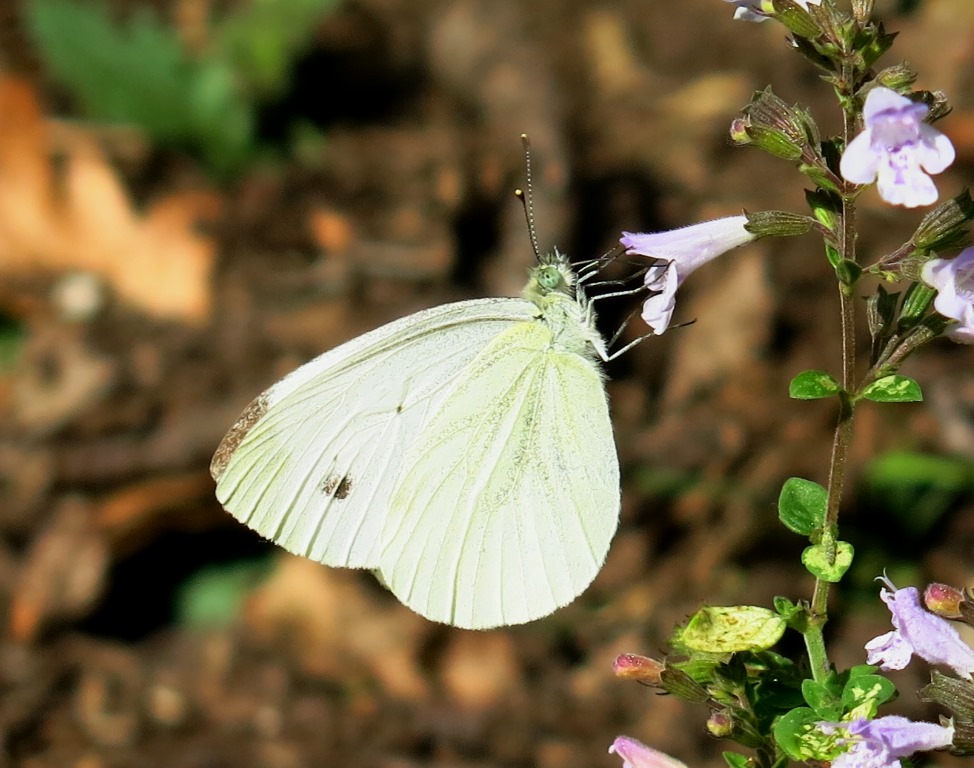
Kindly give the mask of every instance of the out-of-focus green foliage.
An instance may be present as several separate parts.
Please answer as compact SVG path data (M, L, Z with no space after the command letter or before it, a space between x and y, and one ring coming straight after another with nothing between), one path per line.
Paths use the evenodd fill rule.
M0 313L0 372L11 369L16 360L24 343L25 333L23 327L12 318Z
M266 579L273 567L272 561L266 557L252 560L243 560L205 567L192 575L181 585L175 598L176 621L181 626L203 628L228 625L239 618L244 601L258 585Z
M138 125L159 144L181 146L197 154L215 173L225 176L238 172L255 156L255 115L259 100L280 93L286 86L292 59L308 45L316 21L335 8L340 0L252 0L251 4L214 24L205 48L196 54L185 49L176 31L145 9L122 22L115 21L103 4L66 0L37 0L24 6L27 25L38 50L51 75L70 90L90 119Z
M903 451L881 454L868 465L863 478L867 498L895 520L902 529L914 535L925 535L943 516L949 509L974 488L974 466L968 459Z
M307 45L309 34L315 22L338 7L340 0L252 0L249 6L224 19L214 30L213 44L215 56L228 63L250 92L260 97L272 96L281 92L287 84L290 63L295 53Z

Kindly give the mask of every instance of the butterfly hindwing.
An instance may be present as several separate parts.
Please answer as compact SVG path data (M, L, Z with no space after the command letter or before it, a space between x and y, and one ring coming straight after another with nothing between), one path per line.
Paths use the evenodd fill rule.
M571 601L591 582L601 566L617 524L619 501L619 471L603 384L597 366L588 358L553 342L552 330L541 321L521 322L501 333L473 359L461 377L462 382L444 399L405 458L400 481L393 492L394 514L385 520L379 557L383 580L403 603L429 618L469 629L525 622L547 614Z

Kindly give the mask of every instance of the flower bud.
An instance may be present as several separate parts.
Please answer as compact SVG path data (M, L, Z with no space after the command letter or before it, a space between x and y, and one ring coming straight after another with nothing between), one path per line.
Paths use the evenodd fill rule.
M931 612L944 618L956 619L961 617L960 604L965 598L964 592L954 587L940 583L932 583L925 590L923 594L924 605Z
M659 685L664 664L654 659L636 654L622 654L616 658L613 664L613 671L616 677L627 680L634 680L649 685L655 686Z
M966 225L974 218L974 202L966 188L955 197L942 203L925 215L922 219L912 238L916 250L924 255L930 252L941 252L965 243L967 235Z
M752 141L747 131L748 122L745 118L739 117L732 120L729 131L730 139L735 145L742 146L750 145Z
M904 64L898 64L882 70L876 75L875 82L879 85L901 93L909 91L917 77L916 73Z
M732 733L734 728L733 719L730 713L725 710L717 710L712 712L706 723L706 729L712 735L718 738L724 738L729 737Z
M865 25L871 18L873 7L873 0L853 0L852 5L854 18L861 25Z
M800 108L790 106L774 94L769 87L755 94L751 102L744 109L743 128L753 144L778 157L794 161L801 159L819 143L819 133L817 127L807 112Z

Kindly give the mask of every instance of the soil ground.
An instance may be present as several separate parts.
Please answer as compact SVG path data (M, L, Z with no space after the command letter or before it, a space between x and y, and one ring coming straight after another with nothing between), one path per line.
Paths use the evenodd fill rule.
M60 189L68 202L3 233L0 314L22 341L0 376L0 616L7 628L0 646L0 760L34 768L375 766L591 768L619 764L605 749L620 732L634 736L695 765L719 765L722 744L704 735L706 712L612 677L612 660L621 652L662 653L671 630L701 603L769 605L774 595L808 598L812 583L798 562L803 542L776 524L775 501L782 482L793 474L824 482L835 414L830 403L789 401L786 384L798 370L838 368L838 302L833 279L814 237L758 242L696 273L682 291L676 320L689 324L641 344L607 367L623 480L622 523L603 572L577 602L539 622L490 632L467 632L425 622L400 605L366 573L336 571L284 554L235 523L214 498L207 464L223 433L254 395L306 359L390 319L452 299L518 294L533 257L514 188L523 182L522 132L533 140L536 220L542 243L586 259L613 248L621 231L657 231L751 209L804 210L802 177L786 162L729 144L728 125L753 92L770 84L786 102L810 104L826 133L837 130L836 114L817 72L790 52L781 26L734 23L720 0L563 2L552 0L349 0L315 30L313 47L296 63L287 95L261 112L261 135L280 146L287 126L308 120L324 139L218 184L188 155L155 149L134 134L80 123L69 95L49 77L12 9L0 39L7 71L0 131L0 211L31 195L30 179ZM861 408L851 457L844 520L859 557L849 584L836 595L830 639L837 664L863 663L862 643L889 627L871 579L886 568L902 583L970 583L974 506L969 493L897 502L906 519L897 522L869 480L871 458L895 450L974 458L974 381L970 349L943 342L921 351L905 369L924 386L926 404ZM907 59L920 71L919 87L946 91L956 110L941 125L958 146L958 163L937 179L944 198L970 183L974 160L974 16L969 0L928 0L916 3L876 2L900 40L886 63ZM890 210L868 194L861 205L861 251L869 262L907 240L921 213ZM923 671L903 673L898 712L927 715L909 692L924 680ZM608 333L634 308L622 302L601 317ZM186 2L155 5L177 24Z

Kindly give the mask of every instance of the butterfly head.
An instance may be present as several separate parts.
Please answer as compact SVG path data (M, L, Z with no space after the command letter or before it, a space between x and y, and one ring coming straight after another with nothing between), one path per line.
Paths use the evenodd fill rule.
M542 307L549 305L564 298L575 300L576 296L577 278L566 257L556 249L554 251L540 255L538 264L531 269L529 280L523 292L523 297Z

